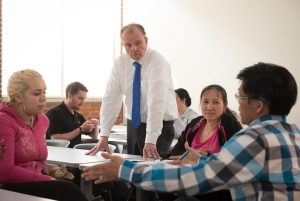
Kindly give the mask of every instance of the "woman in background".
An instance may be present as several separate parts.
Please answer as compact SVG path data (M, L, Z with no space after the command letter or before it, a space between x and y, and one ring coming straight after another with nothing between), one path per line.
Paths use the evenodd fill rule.
M178 114L179 118L174 121L175 136L176 140L181 134L187 125L189 123L195 118L199 116L199 114L193 110L194 109L189 108L191 104L191 99L189 94L188 91L182 88L179 88L175 90L176 95L176 99L178 110Z
M22 193L51 199L67 201L72 200L87 200L80 190L76 185L69 181L57 180L46 174L51 172L57 166L44 163L48 155L45 136L49 123L48 118L42 113L46 104L46 86L41 74L33 70L25 69L14 73L9 79L7 90L8 98L8 102L0 102L0 148L0 184L1 188Z

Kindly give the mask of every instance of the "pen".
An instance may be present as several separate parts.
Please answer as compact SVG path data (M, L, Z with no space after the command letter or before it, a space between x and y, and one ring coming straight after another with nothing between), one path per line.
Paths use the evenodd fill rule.
M186 151L179 157L179 160L181 160L185 158L188 154L190 152Z

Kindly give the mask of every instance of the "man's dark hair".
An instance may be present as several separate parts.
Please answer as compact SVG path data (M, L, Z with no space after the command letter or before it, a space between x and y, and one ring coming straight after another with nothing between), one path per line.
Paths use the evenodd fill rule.
M67 87L65 93L66 91L66 97L68 97L68 93L72 94L70 95L74 95L76 94L80 91L88 92L88 90L82 83L78 82L72 82L74 83L70 83Z
M266 63L259 63L252 66L242 69L236 77L243 82L241 86L246 95L250 99L257 99L262 101L269 106L269 113L272 115L288 115L292 107L295 103L297 99L297 84L292 74L285 68L274 64Z

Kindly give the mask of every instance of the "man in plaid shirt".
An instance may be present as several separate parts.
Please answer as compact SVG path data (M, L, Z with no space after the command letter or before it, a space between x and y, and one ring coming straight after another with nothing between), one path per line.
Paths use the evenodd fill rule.
M103 154L104 157L111 159L109 163L86 168L82 176L87 180L94 180L99 183L120 179L131 182L138 187L148 190L162 192L175 192L179 195L193 195L223 189L230 189L233 200L300 200L300 130L294 125L287 123L286 118L297 99L297 85L295 79L286 68L272 64L260 63L241 70L237 77L241 81L236 98L239 103L239 109L242 123L249 125L238 132L224 145L219 153L208 156L210 157L201 156L197 158L197 152L186 145L188 155L181 161L176 162L182 165L175 165L164 163L159 163L149 166L131 162L112 155Z

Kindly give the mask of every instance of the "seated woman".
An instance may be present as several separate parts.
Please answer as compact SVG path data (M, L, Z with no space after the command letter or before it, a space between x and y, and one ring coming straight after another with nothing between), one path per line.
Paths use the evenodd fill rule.
M46 99L45 95L46 87L45 83L41 75L34 70L26 69L14 73L9 79L7 90L9 100L0 104L0 188L22 193L51 199L67 201L85 201L87 200L78 187L71 182L63 180L56 180L48 174L54 169L58 166L44 163L47 157L47 148L45 139L45 135L49 124L48 118L42 113L46 103Z
M178 110L178 114L179 118L174 121L175 137L176 139L180 136L182 132L189 123L195 118L199 116L199 114L193 110L194 109L189 108L191 104L191 99L189 94L186 89L181 88L179 88L175 90L176 95L176 99Z
M218 85L209 85L202 90L200 97L200 104L202 116L196 118L191 121L186 127L179 138L177 143L171 151L171 155L175 156L183 154L185 151L184 143L187 141L191 147L197 150L202 154L207 155L219 152L222 145L234 134L242 128L234 113L228 108L227 94L224 88Z
M243 127L241 125L233 113L228 107L227 94L224 88L218 85L209 85L202 90L200 97L200 104L202 116L196 118L191 121L186 127L179 138L177 143L171 151L171 155L176 157L169 157L172 159L178 158L178 155L182 155L186 151L184 145L187 141L189 145L198 151L201 155L208 155L219 152L223 144L237 132ZM213 200L222 197L222 200L231 200L231 198L229 190L223 190L210 193L206 194L202 194L194 197L200 200ZM162 200L171 200L174 198L170 195L162 194L160 196Z

